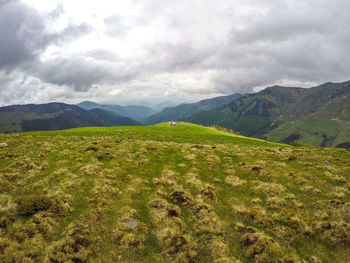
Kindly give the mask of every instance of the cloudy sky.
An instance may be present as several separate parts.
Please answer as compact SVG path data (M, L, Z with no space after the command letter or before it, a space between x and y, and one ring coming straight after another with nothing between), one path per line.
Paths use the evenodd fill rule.
M74 103L85 100L116 102L157 98L194 100L238 92L249 93L275 84L308 87L330 81L337 82L350 80L350 1L346 0L179 0L125 0L121 1L99 0L0 0L0 105L49 102L60 101Z

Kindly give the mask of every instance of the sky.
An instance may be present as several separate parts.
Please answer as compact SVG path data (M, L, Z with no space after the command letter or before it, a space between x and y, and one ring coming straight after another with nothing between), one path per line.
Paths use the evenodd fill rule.
M85 100L91 100L96 102L125 103L135 101L168 100L191 101L223 95L255 92L272 85L309 87L328 82L342 82L350 79L350 1L346 0L179 0L127 0L119 1L101 0L97 1L81 0L0 0L0 106L13 104L44 103L55 101L75 103Z

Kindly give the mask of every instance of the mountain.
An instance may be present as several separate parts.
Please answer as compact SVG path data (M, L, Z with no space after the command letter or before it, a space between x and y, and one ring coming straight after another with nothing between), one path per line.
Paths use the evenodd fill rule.
M78 127L95 126L118 126L123 125L127 126L140 125L140 123L127 117L121 116L115 113L97 109L88 111L74 105L70 105L62 103L50 103L48 104L41 104L37 105L33 104L21 105L11 105L13 106L0 107L0 132L15 132L41 130L58 130Z
M215 98L203 100L199 102L195 103L182 104L175 107L166 108L159 112L152 115L143 121L148 124L153 124L166 121L177 120L181 120L195 113L210 110L216 107L227 104L241 97L241 94L233 94L233 95L217 97Z
M340 147L346 145L350 142L350 81L342 83L333 83L329 82L319 86L307 89L276 86L270 87L257 93L244 96L226 105L203 112L194 113L182 120L209 126L214 124L237 131L244 135L249 136L275 140L287 143L298 140L318 146Z
M178 105L182 103L178 103L170 101L164 101L166 102L162 102L157 104L152 107L156 112L158 112L166 108L173 107L177 106Z
M138 126L142 125L141 123L128 117L122 116L114 112L109 111L96 108L96 109L89 110L89 113L103 125L100 126Z
M350 197L349 193L350 177L350 152L342 149L309 147L303 146L296 147L227 133L211 128L180 122L175 125L164 123L152 126L132 127L92 127L55 131L22 133L17 136L10 134L0 134L0 262L57 262L124 262L161 263L165 262L214 263L342 263L349 262L350 248Z
M260 92L244 96L226 105L208 111L197 113L185 118L185 120L204 125L211 125L216 124L226 128L233 129L248 136L260 137L271 129L271 124L292 104L296 102L304 89L296 88L273 86Z
M142 106L137 106L129 105L131 106L110 105L105 105L99 104L89 101L85 101L78 104L76 105L84 109L89 110L97 108L117 113L118 114L135 120L140 121L157 112L153 109L148 107Z

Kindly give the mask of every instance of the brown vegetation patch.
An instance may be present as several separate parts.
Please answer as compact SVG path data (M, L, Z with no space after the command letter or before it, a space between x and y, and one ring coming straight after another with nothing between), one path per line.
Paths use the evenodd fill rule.
M187 191L183 190L176 190L171 193L171 195L172 199L176 202L175 203L182 206L191 204L193 201L192 197L191 196Z
M98 152L98 147L96 146L88 146L90 147L86 147L84 151L87 152L91 152L89 151L94 152Z
M52 206L53 202L52 199L46 196L42 195L29 195L27 196L21 196L17 197L16 201L17 205L17 210L20 215L27 216L33 215L39 211L43 211L48 209Z
M54 262L52 263L61 262L88 262L89 256L93 253L89 248L95 240L94 235L91 230L91 227L85 224L79 223L72 223L68 228L66 232L65 237L53 243L48 249L47 254L45 258L48 262Z

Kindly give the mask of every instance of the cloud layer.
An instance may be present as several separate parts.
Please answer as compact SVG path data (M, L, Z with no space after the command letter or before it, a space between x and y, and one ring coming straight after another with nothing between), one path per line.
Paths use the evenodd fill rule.
M0 105L19 103L38 103L52 101L77 102L84 99L117 101L160 97L169 98L175 97L195 99L238 92L251 92L273 84L310 86L329 81L344 81L350 79L350 50L347 45L350 41L350 2L343 0L309 0L305 1L287 0L240 0L196 1L192 0L164 1L145 0L115 1L102 0L97 3L82 1L40 1L0 0Z

